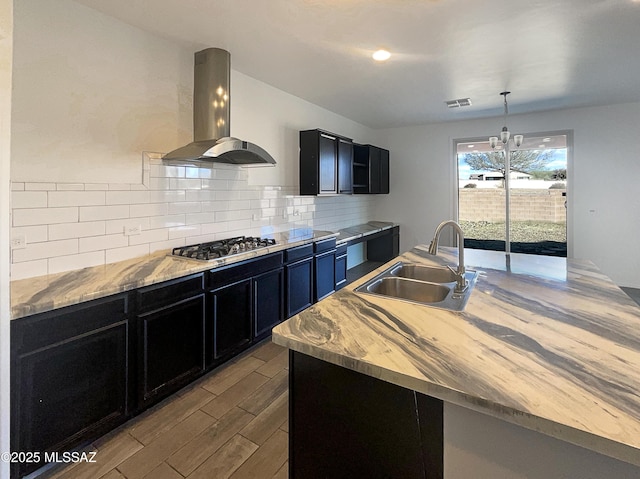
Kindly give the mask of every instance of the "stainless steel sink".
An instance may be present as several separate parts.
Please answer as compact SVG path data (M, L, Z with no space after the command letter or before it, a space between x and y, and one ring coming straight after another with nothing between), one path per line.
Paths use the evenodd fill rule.
M367 292L399 298L422 303L434 303L443 301L447 296L449 292L449 288L440 284L436 284L396 277L383 277L367 286Z
M475 284L478 275L476 271L469 270L464 274L469 284L464 292L455 292L456 280L455 273L445 267L434 267L402 262L398 262L389 268L365 283L355 288L355 293L363 293L396 300L405 301L452 311L462 311L466 304Z
M394 267L391 271L392 275L400 277L435 283L448 283L456 281L456 277L455 272L447 268L433 267L415 264L409 264L401 263L400 266Z

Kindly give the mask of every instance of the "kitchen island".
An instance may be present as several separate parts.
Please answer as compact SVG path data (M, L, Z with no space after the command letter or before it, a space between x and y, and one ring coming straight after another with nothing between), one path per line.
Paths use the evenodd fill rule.
M374 470L372 477L414 477L409 473L398 475L383 470L378 458L405 463L408 455L418 462L416 477L478 477L640 478L640 308L589 261L513 254L508 266L503 253L467 250L467 267L481 272L464 312L456 313L407 302L354 292L354 288L398 261L432 265L457 263L457 250L442 247L439 256L428 255L426 246L418 246L363 278L273 329L273 341L291 349L291 477L321 477L301 473L315 458L324 457L315 469L329 471L332 463L353 468L359 454L369 454ZM333 428L345 410L358 416L353 423ZM316 433L327 454L318 455L310 446ZM354 460L349 463L345 449L357 442ZM355 441L354 432L363 433Z

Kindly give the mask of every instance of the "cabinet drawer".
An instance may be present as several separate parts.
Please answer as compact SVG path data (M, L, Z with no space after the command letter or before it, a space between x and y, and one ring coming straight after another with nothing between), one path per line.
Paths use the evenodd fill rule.
M346 255L347 253L347 245L346 243L342 243L342 244L336 246L336 256Z
M128 312L128 294L122 294L56 310L26 318L11 321L11 350L21 352L34 350L49 345L108 326L126 319Z
M202 292L204 287L203 280L203 274L197 274L161 283L151 286L139 289L137 295L138 312L143 313L196 295Z
M208 274L208 289L212 289L221 287L237 281L240 281L277 268L283 265L283 256L282 252L277 252L257 258L210 270Z
M336 248L336 238L334 237L329 239L318 241L314 243L314 251L316 254L331 250Z
M310 256L313 254L313 244L310 243L308 244L295 247L289 249L284 252L284 260L287 264Z

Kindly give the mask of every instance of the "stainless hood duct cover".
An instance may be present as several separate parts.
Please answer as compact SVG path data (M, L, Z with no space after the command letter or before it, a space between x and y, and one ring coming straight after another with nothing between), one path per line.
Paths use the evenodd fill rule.
M195 53L193 113L194 133L194 141L163 156L164 160L187 161L196 160L244 165L253 164L276 165L272 156L259 146L230 136L230 53L219 48L210 48Z

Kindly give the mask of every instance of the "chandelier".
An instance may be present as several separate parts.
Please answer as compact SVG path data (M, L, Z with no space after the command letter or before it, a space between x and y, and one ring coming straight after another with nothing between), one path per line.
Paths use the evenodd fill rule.
M493 136L489 138L489 144L492 149L498 149L499 141L504 145L507 145L511 135L506 125L508 112L508 107L507 96L512 92L504 91L500 93L504 98L504 125L500 133L500 137ZM519 148L522 144L524 137L520 134L514 135L513 140L515 146Z

